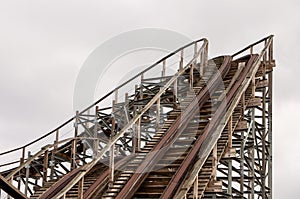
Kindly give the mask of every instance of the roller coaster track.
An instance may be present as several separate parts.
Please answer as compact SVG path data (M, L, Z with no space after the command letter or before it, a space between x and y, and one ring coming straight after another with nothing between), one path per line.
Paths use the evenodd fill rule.
M271 35L248 46L237 53L208 59L208 41L203 39L192 42L169 54L116 88L81 112L77 111L75 116L54 130L35 140L21 147L0 153L0 198L38 198L42 199L59 198L116 198L120 199L127 198L272 198L272 73L275 62L273 58L273 36ZM21 152L21 157L14 161L4 161L9 157L15 157ZM127 93L128 87L133 89Z

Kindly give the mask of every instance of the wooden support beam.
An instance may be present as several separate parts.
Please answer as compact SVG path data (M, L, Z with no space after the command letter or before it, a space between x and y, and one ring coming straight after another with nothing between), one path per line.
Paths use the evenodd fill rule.
M198 176L199 178L198 173L194 182L193 191L193 199L198 199L198 179L199 181Z
M223 158L231 158L236 157L236 151L233 147L232 149L232 137L233 131L232 116L229 119L227 124L228 128L228 142L227 146L223 155Z
M1 189L5 191L8 195L7 198L10 198L10 196L17 199L28 199L27 196L26 197L23 193L22 194L20 190L16 188L1 175L0 176L0 196L2 199L1 193Z
M191 64L190 71L190 75L189 79L190 83L190 89L193 89L194 76L193 72L194 74L194 68L196 64L196 62L194 62Z
M44 153L44 157L43 172L43 181L42 183L43 187L46 181L47 183L47 177L48 163L48 154L49 154L47 149Z
M71 170L75 169L76 167L76 161L77 145L77 139L73 139L71 149ZM79 116L79 111L76 111L75 121L74 126L75 131L74 132L74 138L77 138L78 134L78 130Z
M217 144L216 144L213 149L212 152L212 170L213 168L212 175L212 181L216 181L217 180L216 176L217 178L217 166L218 162L217 151L218 147Z
M109 180L109 186L110 188L113 184L114 180L114 174L115 166L114 159L115 153L114 155L115 144L113 144L110 149L110 156L109 163L110 161L109 167L110 171Z
M173 84L174 90L174 94L175 98L174 101L176 104L177 100L178 94L177 91L178 93L177 89L178 83L177 85L178 81L178 78L176 78Z
M232 199L232 159L229 159L228 162L228 188L227 192L229 196L229 199Z
M166 75L166 60L167 59L163 60L162 64L163 62L162 73L162 77L165 77Z
M99 108L97 105L95 108L95 112L94 127L93 132L94 130L93 134L94 132L94 138L95 138L93 142L94 147L93 145L94 158L96 159L98 156L99 139L98 138L98 124L97 117ZM114 125L114 116L112 119L112 131L113 133ZM114 103L115 101L113 100L112 110L114 110Z
M155 127L156 131L159 129L160 125L160 111L161 113L160 104L160 98L158 98L156 105L156 122Z
M30 165L26 165L25 168L25 189L24 194L27 196L28 195L29 187L28 188L29 182L29 178L30 172L29 168L30 170ZM29 152L28 150L28 159L30 158L31 154L30 150Z
M84 185L84 177L82 177L80 181L78 183L78 199L83 199L84 189L83 191Z
M184 51L182 48L181 53L180 60L179 71L182 71L183 69L184 55Z
M136 134L137 138L136 149L138 151L140 151L141 147L141 118L139 118L136 122Z

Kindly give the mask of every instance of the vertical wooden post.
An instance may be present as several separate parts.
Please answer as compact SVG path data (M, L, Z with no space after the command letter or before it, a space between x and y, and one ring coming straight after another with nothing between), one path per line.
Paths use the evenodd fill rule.
M228 194L230 199L232 199L232 161L230 158L228 161Z
M218 161L217 156L217 144L215 144L215 145L212 152L212 158L213 158L212 162L212 166L213 170L212 173L212 180L215 181L217 180L217 165Z
M160 111L161 113L160 104L160 97L159 97L156 104L156 126L155 124L156 132L159 128L160 124Z
M43 171L43 180L42 184L44 187L45 182L47 182L47 177L48 163L48 150L46 150L44 154L44 158Z
M24 146L22 149L22 155L20 159L20 165L24 163L25 159L25 150L26 150ZM22 177L18 178L18 188L20 191L21 185L21 178ZM22 176L20 174L22 173L20 172L19 171L19 176Z
M233 131L232 116L230 116L228 123L228 148L231 149L232 147L232 136L233 132L232 129Z
M265 65L267 58L267 52L266 50L263 56L263 62ZM264 43L266 47L267 45L267 40L265 40L265 42Z
M232 198L232 159L228 159L228 194L230 199ZM232 115L231 115L228 122L228 145L229 151L232 147L232 138L233 130Z
M166 60L163 60L162 64L163 63L162 73L162 77L165 77L166 75Z
M184 51L182 48L181 53L180 62L179 67L179 71L182 71L183 69L184 55Z
M25 165L25 170L26 168L25 175L25 194L27 197L29 186L28 188L29 183L29 179L30 169L30 165ZM28 151L28 160L31 156L31 153L32 152Z
M241 144L240 157L240 191L243 195L244 191L244 148L243 144ZM241 134L241 138L242 142L240 143L243 143L245 138L244 133L244 131L242 131Z
M57 143L58 145L59 135L59 130L57 130L56 133L54 144L53 150L51 154L51 158L50 173L50 179L52 180L54 176L55 162L55 155L57 151L58 146Z
M250 185L251 190L250 197L248 198L254 199L254 179L255 175L254 177L255 172L254 168L255 164L254 149L254 145L252 148L251 146L250 153L251 163L250 168L251 166L250 171L250 178L251 176ZM253 140L254 140L255 134L255 108L253 107L251 111L251 120L252 124L251 128L251 132Z
M134 153L136 153L140 151L141 141L141 135L140 128L141 122L141 118L140 118L136 121L135 126L135 130L133 140L134 142L133 143Z
M133 106L133 118L137 113L137 108L138 108L136 104L135 103L134 101ZM135 85L135 92L134 99L132 100L136 101L138 97L137 98L138 89L138 85Z
M195 42L194 47L194 58L196 58L197 54L197 42Z
M79 111L76 111L76 114L74 126L75 129L74 134L74 138L72 142L71 151L71 170L75 169L76 167L76 155L77 149L76 151L77 143L78 129L79 115Z
M266 89L264 86L262 93L262 124L263 126L261 139L262 139L262 174L261 173L262 181L262 199L265 199L266 197L266 184L265 180L266 172L266 126L267 128L266 123Z
M190 89L193 89L194 76L193 71L194 73L194 69L196 62L195 61L191 64L190 69L190 76L189 74L190 78L189 77L190 80Z
M141 74L141 78L140 89L140 99L143 99L143 86L144 74Z
M174 97L175 95L174 103L177 103L178 92L177 94L178 91L177 90L178 78L176 78L173 84L174 88Z
M262 89L262 124L263 128L262 129L262 133L261 137L262 143L262 165L261 177L262 183L262 199L265 199L266 197L266 126L266 107L266 89L264 86ZM263 80L267 79L266 78L266 67L267 57L266 52L263 57ZM265 41L265 46L267 42L268 41Z
M115 144L113 144L110 149L110 166L109 164L110 168L110 172L109 181L109 186L111 187L113 185L114 179L114 166L115 168L114 161L114 148ZM111 137L112 139L112 136Z
M269 47L269 61L272 62L273 62L273 38Z
M118 89L116 89L115 92L115 102L119 101L118 100Z
M83 191L84 185L84 176L79 180L78 185L78 199L83 199L83 197L84 189Z
M124 110L126 121L127 122L131 121L130 120L129 109L129 104L128 93L125 93L125 97Z
M110 171L109 180L109 186L112 186L114 181L114 156L115 144L112 144L111 149L110 147L110 152L109 167ZM110 136L110 140L114 137L115 125L115 119L113 114L112 121L112 127ZM113 105L112 112L114 112L115 103L117 102L113 101L112 103ZM125 95L125 104L126 102L126 93ZM127 114L126 112L125 114Z
M200 57L200 66L199 70L200 72L200 76L203 76L204 70L204 54L203 56L204 52L203 51L199 53L201 54L199 55Z
M204 67L207 67L208 65L208 42L205 47L204 56L205 61L204 62Z
M94 135L94 143L93 141L94 145L93 147L94 155L95 160L98 156L98 151L99 141L97 133L98 133L98 124L97 120L98 106L95 107L95 112L94 127L93 131Z
M273 136L272 135L272 107L273 99L272 101L273 93L272 83L273 81L273 75L271 71L268 75L268 82L269 80L268 91L269 102L268 105L268 135L269 147L268 166L268 185L270 190L269 198L272 199L273 195L272 190L273 190L272 181L273 170L272 169L272 158L273 154L272 143ZM273 58L272 59L273 61Z
M194 182L193 193L193 199L198 199L198 173Z

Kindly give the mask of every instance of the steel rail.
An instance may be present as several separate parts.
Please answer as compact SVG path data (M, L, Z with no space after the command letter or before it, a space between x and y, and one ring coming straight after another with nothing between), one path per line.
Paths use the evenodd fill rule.
M208 43L206 39L202 39L197 41L204 41L203 45L201 47L191 61L187 63L183 69L178 71L160 90L137 115L134 116L113 138L111 138L110 142L106 144L98 154L98 158L97 158L91 162L81 167L83 172L79 172L77 176L73 178L74 179L57 194L53 197L55 198L59 198L64 196L75 184L79 182L79 181L89 170L93 168L93 167L103 156L106 152L110 150L112 145L116 143L125 133L128 129L132 127L133 123L134 125L138 119L151 107L170 86L174 83L176 79L180 76L191 66L201 53L205 51L207 47ZM195 43L193 41L191 44L184 46L184 48L179 48L182 49ZM166 57L168 57L173 55L176 53L170 53L172 54ZM161 61L155 63L157 63L163 61L163 59L159 60ZM178 52L181 50L178 50L174 52ZM203 61L205 60L200 60Z
M265 39L267 38L267 41L263 49L261 51L258 58L256 60L253 64L249 72L248 73L247 77L243 82L237 93L231 103L224 117L224 124L218 126L216 130L219 134L222 132L229 120L229 119L233 112L235 107L236 107L239 102L243 92L245 92L246 89L249 85L251 81L251 77L256 74L260 65L261 60L264 55L266 54L267 50L271 45L273 41L273 35L269 35L271 36L265 38L259 41L259 42L266 41ZM187 192L192 185L195 180L197 175L204 164L205 161L207 157L203 157L196 161L191 170L189 177L185 180L183 181L174 198L179 199L180 199L184 198ZM245 48L241 51L238 52L241 53L248 49L252 47L254 45L250 45L246 48ZM206 155L210 153L211 150L206 149L205 151ZM216 139L212 144L215 145L217 141ZM238 53L235 53L234 56L238 55ZM257 42L254 44L258 44L258 42Z
M223 119L226 112L227 103L232 101L232 99L234 95L243 81L255 60L258 56L257 57L253 55L250 58L242 72L236 83L227 95L226 100L222 100L221 104L219 106L210 122L211 123L204 128L204 132L196 141L192 149L185 158L176 173L172 178L162 195L161 198L170 198L173 196L174 192L179 185L178 182L180 182L187 172L191 164L191 162L195 162L194 161L197 156L201 146L208 137L208 135L212 133Z
M196 97L191 103L176 120L168 130L160 141L152 150L154 151L158 151L160 152L148 154L146 158L133 175L118 194L115 199L120 199L131 198L137 190L141 184L148 175L149 173L145 170L151 170L155 165L160 158L164 155L167 150L187 126L189 120L195 115L198 108L204 105L209 97L210 92L214 91L218 85L218 80L220 76L223 77L227 74L230 66L231 56L225 56L222 65L219 70L220 74L219 73L215 74L205 87L200 91ZM165 150L159 150L163 148Z

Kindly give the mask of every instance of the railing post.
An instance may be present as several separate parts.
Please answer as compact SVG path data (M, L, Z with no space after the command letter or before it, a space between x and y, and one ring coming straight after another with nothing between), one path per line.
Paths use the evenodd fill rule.
M136 127L135 129L136 133L135 137L136 135L135 141L136 139L135 148L135 152L139 152L140 151L141 141L141 132L140 128L141 122L141 118L140 118L136 121L135 125Z
M50 165L51 169L50 174L50 179L52 180L54 176L52 175L54 175L55 163L55 155L58 147L59 135L59 130L57 130L56 133L56 138L55 138L53 150L51 154L51 160Z
M204 53L205 52L201 51L199 57L200 55L200 66L199 70L200 72L200 76L203 76L204 72Z
M140 99L143 99L143 86L144 74L141 74L141 78L140 91Z
M204 62L205 67L208 66L208 41L205 46L205 52L204 56L205 60L205 64Z
M269 56L269 59L270 63L273 62L273 40L271 37L272 41L271 41L268 51L269 49L269 54L268 52Z
M267 51L265 51L263 55L263 62L265 65L267 58ZM267 46L267 41L266 39L264 43L265 47Z
M129 104L128 93L125 93L125 95L124 102L125 100L124 106L124 110L126 121L127 122L131 121L130 120L129 109Z
M24 146L22 149L22 155L20 159L20 165L24 163L25 159L25 150L26 150ZM21 185L21 177L19 177L18 180L18 188L20 191ZM22 176L20 174L22 173L19 171L19 176Z
M190 81L190 89L193 89L194 76L193 71L194 73L194 67L196 62L195 61L191 64L190 69L190 79L189 77Z
M27 197L29 187L28 186L29 181L30 169L30 165L25 165L26 172L25 173L25 194ZM28 159L31 157L31 153L32 152L28 151Z
M43 180L42 184L44 187L44 183L47 181L47 177L48 163L48 150L46 150L44 154L44 158L43 171Z
M177 103L178 91L177 89L178 85L178 78L176 78L173 84L174 90L174 97L175 95L174 103Z
M83 176L78 183L78 199L83 199L83 194L84 190L83 192L84 184L84 176Z
M112 145L110 149L109 167L110 171L109 180L109 186L110 188L113 184L114 180L114 152L115 144L112 144ZM115 120L114 116L112 114L112 127L110 137L110 142L111 140L114 136L114 132ZM112 103L113 105L112 112L114 112L115 103L117 102L113 101ZM126 112L125 114L127 114ZM126 102L126 99L125 100Z
M95 160L98 156L98 144L99 146L98 140L99 142L97 133L98 131L98 124L97 120L98 106L96 106L95 108L95 112L94 127L94 143L93 141L94 145L93 149L94 153L94 158Z
M217 144L215 144L215 145L212 152L212 170L213 168L212 175L212 180L215 181L217 180L217 165L218 161L217 156Z
M194 182L193 193L193 199L198 199L198 191L199 187L198 182L198 173Z
M79 115L79 111L76 111L76 114L74 126L75 129L74 138L72 142L71 157L71 170L75 169L76 167L76 155L77 149L76 151L77 143L78 129Z
M180 60L179 71L182 71L183 69L184 55L184 49L182 49L181 52Z
M160 104L160 97L159 97L156 104L156 126L155 124L156 132L159 128L160 124L160 111L161 113Z
M114 180L114 166L115 168L114 163L114 148L115 144L112 144L111 148L110 149L110 162L109 167L110 171L109 182L109 186L110 188L113 184ZM111 134L111 138L113 137Z
M194 58L196 58L197 54L197 50L198 46L197 48L197 42L195 42L194 47Z
M162 77L165 77L166 73L166 60L163 60L162 64L163 63L162 73Z

